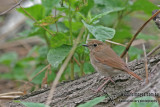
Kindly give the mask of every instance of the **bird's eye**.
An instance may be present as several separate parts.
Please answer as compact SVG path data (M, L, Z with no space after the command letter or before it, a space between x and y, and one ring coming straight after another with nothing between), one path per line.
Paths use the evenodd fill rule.
M98 45L96 44L92 45L95 47Z

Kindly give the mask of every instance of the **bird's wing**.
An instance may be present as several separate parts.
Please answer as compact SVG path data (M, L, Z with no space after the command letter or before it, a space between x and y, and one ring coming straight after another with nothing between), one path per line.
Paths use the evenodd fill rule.
M97 60L103 64L105 64L114 68L117 69L126 71L127 69L127 67L124 61L108 46L106 46L104 47L108 49L103 49L102 51L102 49L98 51L94 52L94 56L96 60ZM106 50L108 51L105 51Z
M96 60L103 64L105 64L116 69L118 69L124 71L125 71L129 74L140 80L142 80L140 77L129 69L124 61L109 47L107 46L104 48L108 48L106 49L102 50L94 52L94 56ZM105 50L106 50L108 51L106 52Z

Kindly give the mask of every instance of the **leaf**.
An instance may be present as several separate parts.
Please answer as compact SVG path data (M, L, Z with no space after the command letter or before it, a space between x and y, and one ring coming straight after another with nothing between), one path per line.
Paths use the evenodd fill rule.
M16 61L17 61L18 57L16 53L14 52L9 52L11 53L7 53L0 56L0 63L10 66L13 66Z
M69 52L71 48L71 46L67 45L63 45L57 48L50 49L48 54L47 57L48 62L55 68L57 68L59 64L61 64L64 59L65 59Z
M65 22L61 23L63 22L58 22L55 24L50 25L50 29L52 29L52 31L57 31L57 27L58 27L58 31L61 32L68 32L69 29L65 26L65 23L64 25ZM57 24L57 25L56 26L56 24Z
M45 8L46 12L46 16L50 14L52 10L60 1L61 0L42 0L42 4Z
M150 35L148 35L141 33L137 36L137 40L138 39L151 40L157 40L158 38L158 36Z
M45 16L45 10L43 6L41 5L36 5L26 8L24 8L25 10L26 11L34 18L37 20L40 20L44 18ZM18 8L17 11L24 14L25 15L30 18L32 17L28 16L28 14L26 14L22 8Z
M88 0L88 3L84 4L87 6L83 6L81 10L80 9L81 14L82 12L86 17L88 13L94 5L94 0ZM80 6L80 5L79 4L79 6Z
M79 30L82 26L83 24L80 22L73 22L72 20L72 31L78 32L76 31ZM65 26L69 28L69 23L67 19L66 21L64 21Z
M94 37L98 40L103 40L103 41L107 39L112 39L113 38L115 34L115 30L114 29L102 26L94 26L86 24L83 20L82 21L85 26Z
M131 30L130 26L124 25L121 24L120 28L117 28L116 33L113 39L112 38L113 41L118 42L124 43L126 40L126 39L130 39L132 37Z
M109 8L106 10L106 12L99 14L95 16L91 19L91 23L100 18L103 16L104 16L112 12L120 11L126 8L121 7L111 8L113 7Z
M134 47L130 47L128 54L129 54L130 60L132 60L140 58L140 55L144 52L142 50ZM116 53L120 56L123 51L124 51L125 47L119 46L114 46L113 49Z
M52 37L54 36L49 36L49 37L51 41L51 47L53 48L58 47L64 44L69 44L69 36L63 33L59 32L57 32L56 36Z
M27 102L19 102L22 104L26 106L27 107L51 107L44 104L40 103Z
M79 105L78 107L92 107L97 104L104 100L105 98L105 96L101 96L101 97L94 98L94 99L89 101L84 104Z
M142 97L139 97L133 100L136 101L138 102L132 102L129 107L159 107L159 106L156 99L150 96L146 96ZM137 101L142 101L140 102Z
M136 0L131 8L134 10L143 10L145 13L150 15L151 14L153 10L158 9L158 7L148 0Z
M61 18L61 16L58 17L49 16L45 17L45 18L34 23L35 26L45 26L53 24L57 21L58 21L59 18Z

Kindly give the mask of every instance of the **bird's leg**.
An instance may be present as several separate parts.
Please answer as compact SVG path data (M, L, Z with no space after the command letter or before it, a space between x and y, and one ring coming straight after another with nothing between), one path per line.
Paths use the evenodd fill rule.
M95 92L99 92L103 87L103 86L109 82L110 81L115 84L115 82L110 78L112 77L107 77L109 78L105 78L104 77L105 81L102 85L99 86L97 90L95 90Z
M112 83L116 84L112 79L111 77L104 77L104 81L105 79L107 82L108 78Z

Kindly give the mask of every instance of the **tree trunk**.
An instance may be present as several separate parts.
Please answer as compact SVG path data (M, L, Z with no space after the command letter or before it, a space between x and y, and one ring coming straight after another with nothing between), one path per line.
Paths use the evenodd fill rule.
M96 105L95 107L113 107L114 102L116 106L117 107L127 107L131 103L129 102L120 102L123 100L129 99L133 99L137 96L129 96L125 94L138 93L160 93L160 64L160 54L157 55L149 58L148 59L149 82L147 85L146 81L146 77L144 61L143 59L137 60L131 61L133 62L128 63L129 68L143 79L144 80L140 81L126 73L124 74L120 74L111 78L115 81L116 85L111 82L110 82L103 88L101 92L96 93L91 89L95 89L104 82L103 77L101 77L98 73L94 73L90 75L87 75L76 80L60 83L57 87L55 92L54 93L51 104L49 105L52 107L73 107L77 106L97 97L102 96L106 96L106 98L104 101ZM42 89L44 90L37 91L19 98L15 100L18 100L26 102L32 102L45 103L49 93L49 89ZM6 103L7 107L22 107L22 105L18 103L10 102ZM111 97L107 97L108 95Z

